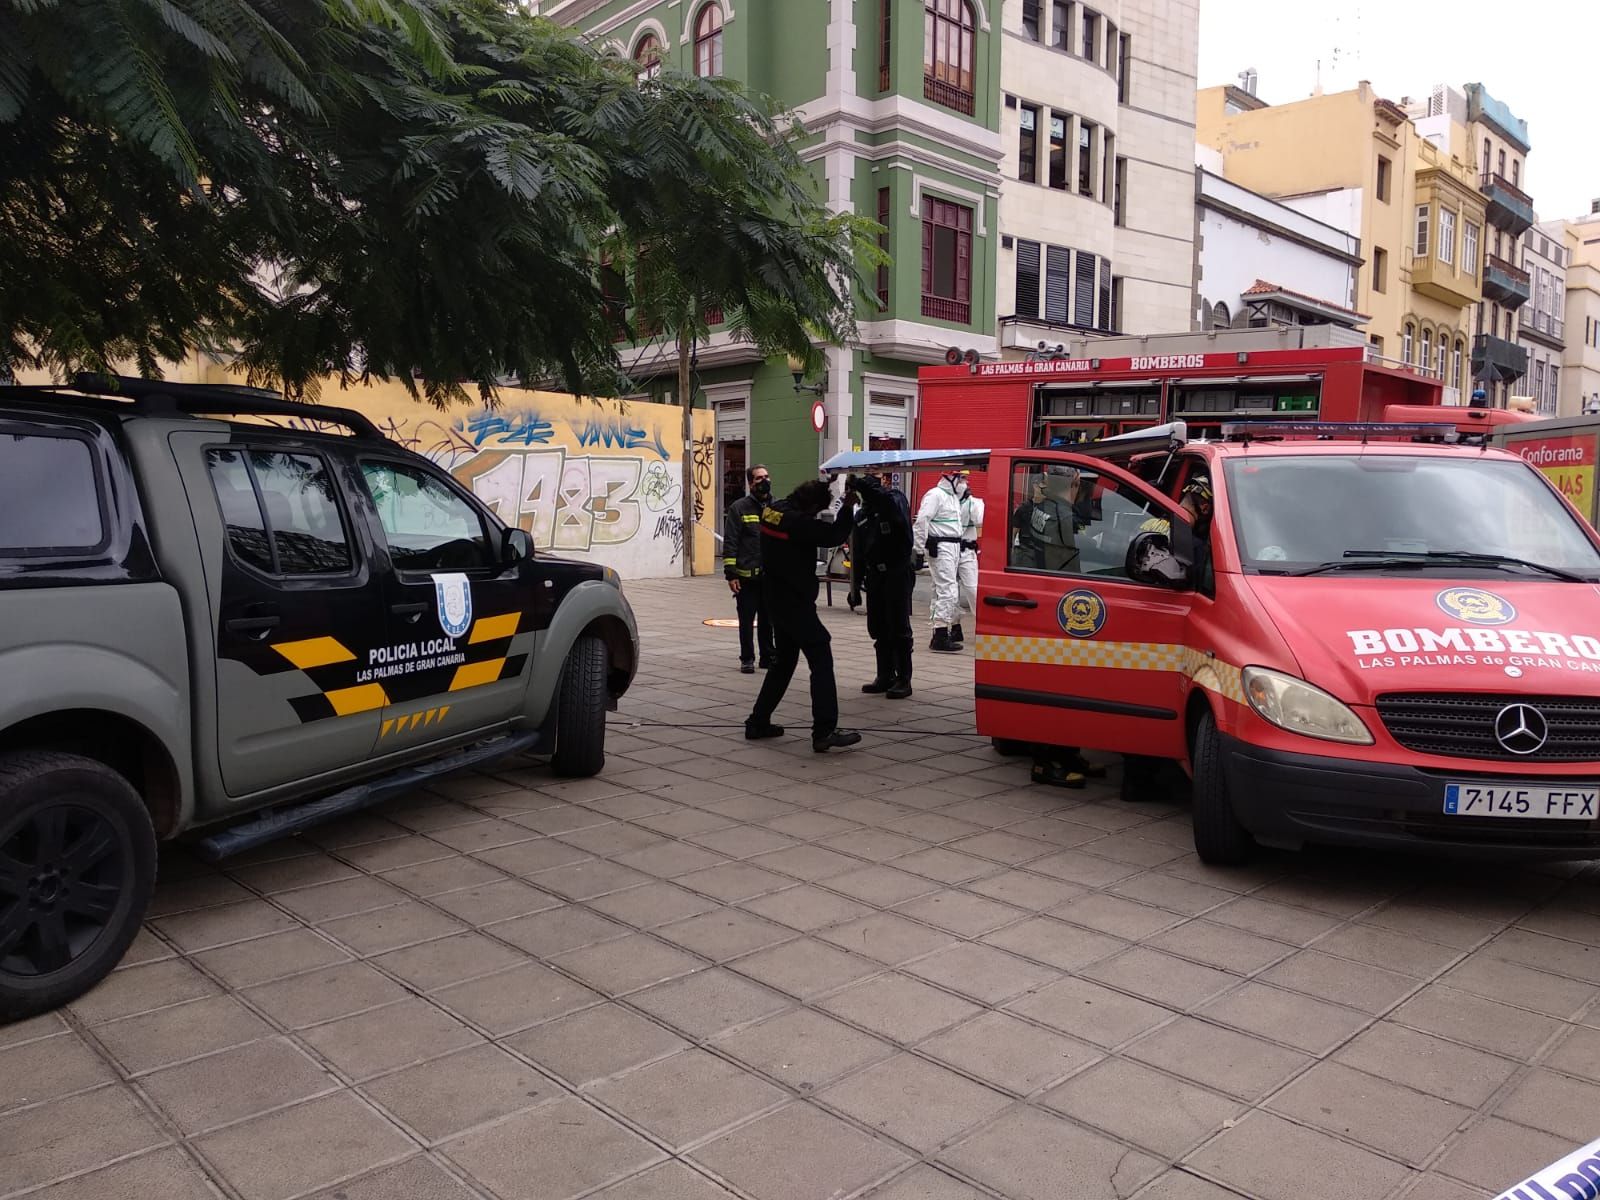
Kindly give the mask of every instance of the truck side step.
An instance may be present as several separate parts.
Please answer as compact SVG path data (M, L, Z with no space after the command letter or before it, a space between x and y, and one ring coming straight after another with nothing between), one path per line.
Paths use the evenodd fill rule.
M412 766L312 801L276 810L269 810L245 822L207 836L196 843L200 856L210 862L217 862L257 846L288 836L341 816L355 813L445 776L537 747L545 740L541 730L502 736L473 745L444 757Z

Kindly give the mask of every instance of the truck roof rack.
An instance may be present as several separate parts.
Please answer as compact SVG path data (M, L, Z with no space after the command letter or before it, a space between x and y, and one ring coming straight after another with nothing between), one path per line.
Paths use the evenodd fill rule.
M366 415L347 408L286 400L273 391L240 385L178 383L134 377L81 373L75 376L69 390L83 394L131 400L137 410L153 414L178 413L205 416L252 415L307 419L346 427L359 439L384 440L384 435Z
M1363 444L1375 440L1401 440L1454 443L1460 439L1455 425L1439 423L1355 422L1286 422L1269 420L1224 423L1221 430L1224 441L1245 443L1262 440L1284 440L1303 438L1319 440L1356 440Z

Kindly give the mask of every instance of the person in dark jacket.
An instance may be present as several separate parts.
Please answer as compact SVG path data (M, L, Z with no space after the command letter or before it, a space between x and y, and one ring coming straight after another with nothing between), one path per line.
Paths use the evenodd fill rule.
M909 500L888 481L871 476L851 477L846 486L859 497L860 505L856 513L852 563L865 588L868 626L876 654L876 676L861 689L868 694L884 694L890 699L902 699L912 696L911 680L914 637L911 620L914 561Z
M774 653L772 628L761 580L762 570L760 516L762 508L771 498L770 472L764 465L754 465L746 471L748 494L728 505L724 522L724 563L725 577L735 598L739 625L741 672L752 674L757 668L756 646L759 639L761 669L768 669Z
M761 515L763 586L774 626L775 654L744 730L747 740L781 737L785 731L771 720L790 683L802 653L810 671L813 749L820 753L857 744L862 735L838 727L838 701L829 633L815 611L818 592L817 551L844 544L854 529L854 506L843 498L830 503L830 485L814 479L799 485L786 499L765 505Z

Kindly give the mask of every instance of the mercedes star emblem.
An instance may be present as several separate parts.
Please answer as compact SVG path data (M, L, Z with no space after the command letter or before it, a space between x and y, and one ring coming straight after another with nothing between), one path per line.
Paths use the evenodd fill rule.
M1549 726L1546 718L1539 710L1527 704L1518 703L1507 706L1500 711L1495 720L1494 730L1497 741L1507 752L1521 756L1533 755L1545 746L1549 735Z

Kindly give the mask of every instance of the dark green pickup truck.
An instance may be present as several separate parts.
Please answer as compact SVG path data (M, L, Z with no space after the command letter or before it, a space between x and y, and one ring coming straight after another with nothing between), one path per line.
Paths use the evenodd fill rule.
M214 859L370 805L441 775L515 753L549 754L556 773L588 776L602 769L607 710L632 682L638 659L637 625L614 570L535 554L526 532L508 527L436 465L387 441L365 417L349 410L292 404L250 389L95 378L68 389L0 387L0 1023L49 1009L84 993L115 966L137 931L155 880L157 842L194 831L200 853ZM346 430L343 435L284 428L291 423Z

